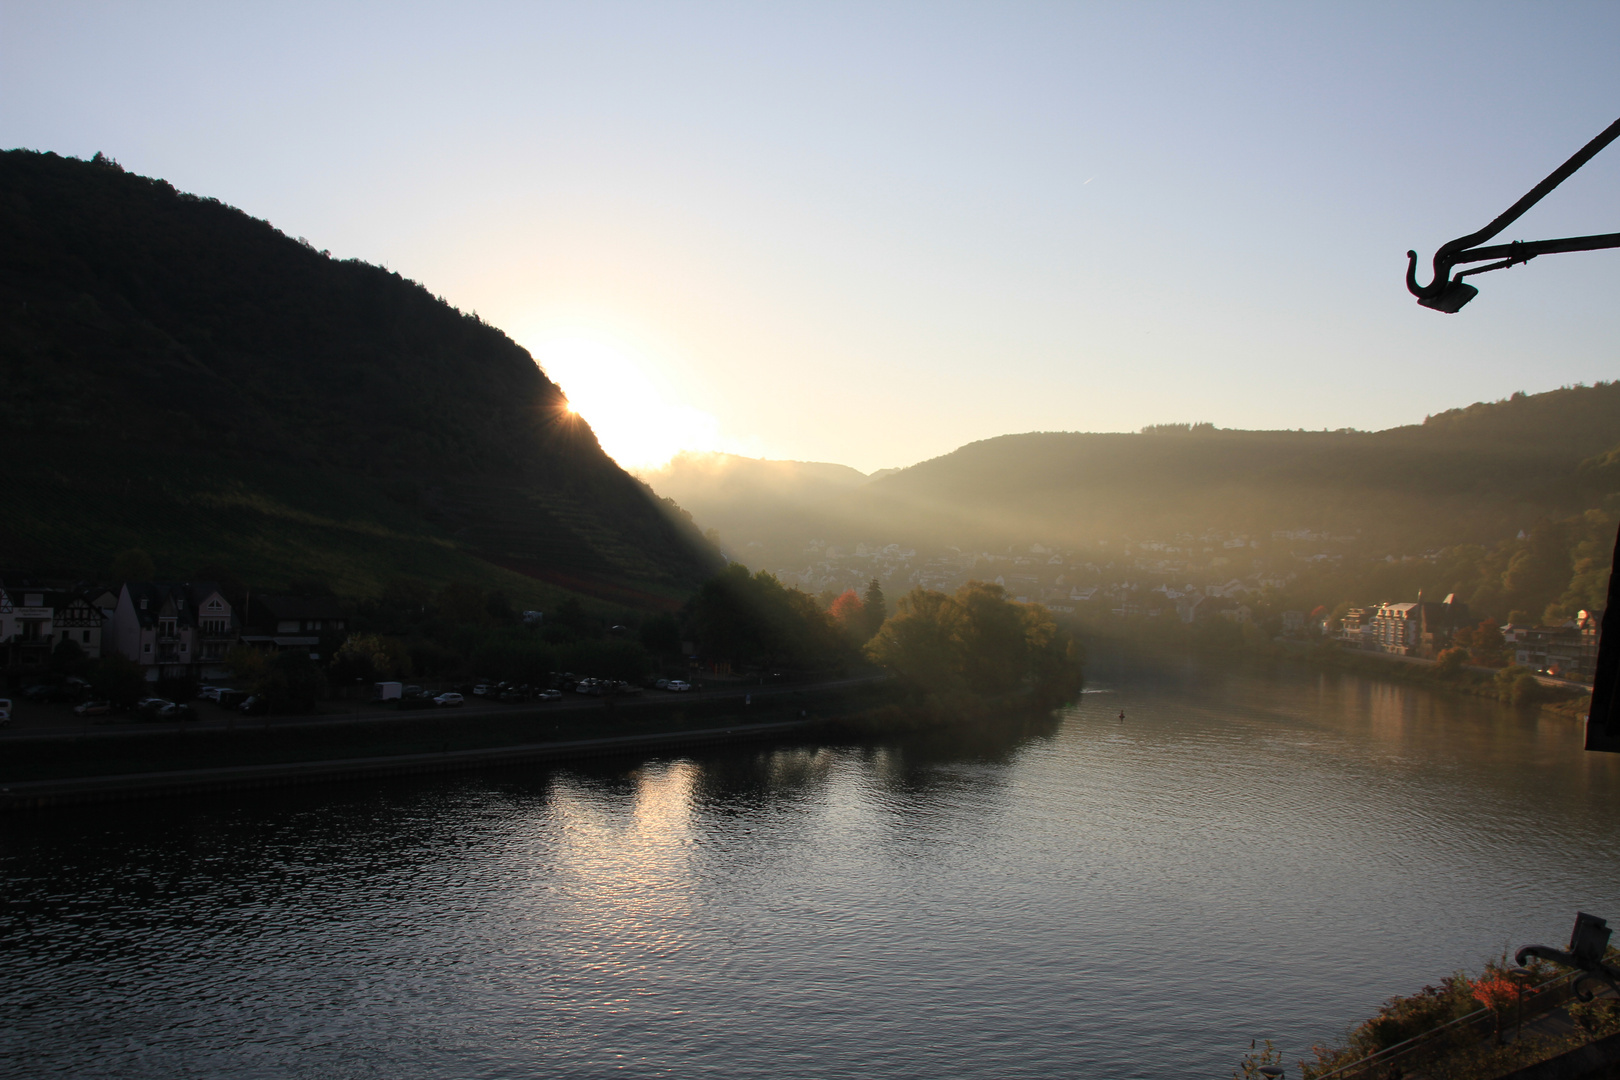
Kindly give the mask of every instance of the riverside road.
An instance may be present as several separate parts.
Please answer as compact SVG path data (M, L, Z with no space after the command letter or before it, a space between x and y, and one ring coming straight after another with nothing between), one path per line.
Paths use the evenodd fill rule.
M0 743L85 738L174 736L175 732L323 728L345 725L403 723L435 716L486 717L497 716L542 718L555 713L620 711L689 702L693 704L723 701L775 700L795 694L833 690L882 680L885 675L868 674L810 683L764 684L732 682L681 692L649 690L637 695L598 697L568 693L558 702L494 703L471 697L464 706L406 710L367 703L324 702L323 707L333 710L310 715L245 716L204 701L193 702L197 719L185 721L145 721L124 713L87 718L75 716L70 706L17 701L12 726L0 730Z

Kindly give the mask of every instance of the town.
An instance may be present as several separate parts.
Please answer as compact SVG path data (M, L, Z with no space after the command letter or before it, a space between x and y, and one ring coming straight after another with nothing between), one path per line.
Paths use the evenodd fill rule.
M1177 622L1189 627L1215 619L1250 628L1257 638L1320 642L1377 656L1434 661L1449 648L1463 648L1470 663L1480 667L1520 666L1540 675L1590 685L1594 674L1601 611L1583 609L1544 624L1527 618L1498 622L1449 593L1437 601L1423 596L1343 599L1298 606L1300 599L1334 588L1331 577L1350 564L1373 562L1396 567L1437 563L1443 556L1438 550L1373 558L1358 551L1361 537L1294 528L1253 534L1212 531L1163 539L1113 538L1081 548L1035 543L992 551L950 547L929 551L896 543L838 545L820 539L807 542L798 565L778 565L771 570L781 582L821 596L824 601L876 578L891 597L915 587L950 592L974 579L1001 585L1017 602L1038 602L1057 614L1098 629L1133 623ZM762 561L761 545L751 544L743 549L744 562Z

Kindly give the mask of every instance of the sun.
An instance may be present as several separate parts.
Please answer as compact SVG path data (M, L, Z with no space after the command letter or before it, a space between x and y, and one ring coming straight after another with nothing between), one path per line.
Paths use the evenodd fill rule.
M530 351L547 375L560 385L567 397L566 410L589 423L605 452L626 469L656 468L681 452L718 449L718 427L714 417L685 403L679 390L662 376L656 365L618 345L586 336L555 336L534 344Z

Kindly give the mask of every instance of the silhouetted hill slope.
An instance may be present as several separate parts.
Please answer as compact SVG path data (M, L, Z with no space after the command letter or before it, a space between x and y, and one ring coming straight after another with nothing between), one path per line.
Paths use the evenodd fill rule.
M493 564L585 588L622 586L681 591L712 569L716 558L688 523L604 455L587 425L566 411L563 395L514 341L392 272L354 260L336 260L233 208L124 172L115 165L15 150L0 154L0 444L6 452L6 518L0 522L0 562L46 569L94 573L121 547L145 547L166 571L188 572L187 560L230 561L244 578L314 572L364 590L401 571L436 578L490 572Z
M643 479L656 491L687 509L706 527L720 523L722 546L764 534L789 533L800 543L829 529L837 529L839 516L846 511L846 494L869 480L866 475L852 468L838 464L756 459L721 453L681 453L661 468L643 473Z
M1338 534L1360 533L1369 546L1404 552L1463 542L1489 542L1531 527L1542 517L1568 515L1599 504L1616 489L1620 466L1582 463L1620 445L1620 383L1606 383L1470 406L1429 417L1424 423L1376 432L1239 431L1202 428L1135 434L1032 433L992 438L814 501L812 514L796 512L787 488L770 515L705 496L686 503L702 526L715 526L733 546L757 541L781 554L808 539L997 547L1030 542L1077 543L1123 535L1144 538L1215 529L1243 532L1306 528Z

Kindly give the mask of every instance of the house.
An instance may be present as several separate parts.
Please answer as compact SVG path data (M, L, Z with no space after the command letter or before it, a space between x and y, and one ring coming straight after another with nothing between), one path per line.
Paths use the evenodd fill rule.
M1340 629L1335 638L1342 644L1351 648L1372 650L1376 648L1373 623L1377 613L1377 608L1352 607L1348 609L1340 622Z
M1252 622L1252 609L1247 605L1240 602L1219 612L1222 617L1239 624L1246 624Z
M1595 679L1596 657L1602 616L1583 610L1563 630L1546 644L1546 669L1549 673L1569 680L1591 684Z
M1296 610L1288 610L1281 613L1281 620L1284 633L1290 636L1302 636L1304 629L1306 616L1304 612Z
M3 645L5 666L8 670L36 670L45 666L55 639L54 619L55 609L46 589L29 585L24 581L14 584L8 581L0 590L0 641Z
M108 615L98 601L104 598L100 593L94 596L81 592L57 593L52 624L58 647L62 641L73 641L87 659L98 659L102 656L103 637Z
M164 678L210 678L224 676L224 656L237 640L237 623L232 606L214 583L174 583L128 582L122 586L112 620L110 649L141 665L149 682Z
M241 633L241 642L259 649L275 652L297 649L308 649L311 659L318 660L337 649L346 634L347 618L338 600L330 597L307 598L279 596L252 597L247 625Z
M1421 620L1419 603L1380 604L1371 622L1373 647L1375 651L1396 655L1410 655L1416 652L1419 644Z

